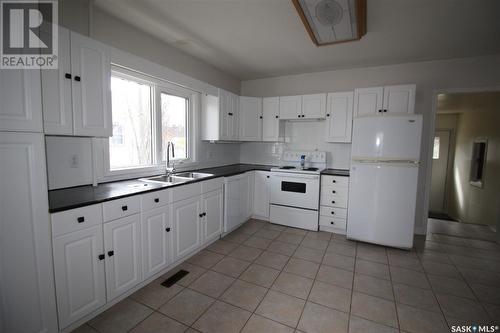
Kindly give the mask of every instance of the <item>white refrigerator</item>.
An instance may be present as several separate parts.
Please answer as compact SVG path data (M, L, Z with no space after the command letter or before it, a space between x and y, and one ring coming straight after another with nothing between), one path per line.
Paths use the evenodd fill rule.
M390 116L379 116L361 117L354 119L351 152L350 183L348 204L347 237L356 240L399 248L412 248L413 242L418 174L422 125L422 115L412 115Z

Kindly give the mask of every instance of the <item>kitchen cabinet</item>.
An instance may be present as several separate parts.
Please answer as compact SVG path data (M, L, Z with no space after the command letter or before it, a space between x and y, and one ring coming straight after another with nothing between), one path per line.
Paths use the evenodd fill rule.
M239 98L239 141L261 141L262 139L263 116L262 111L262 98L241 96Z
M239 134L239 96L219 88L219 96L215 96L204 94L202 98L201 127L202 125L201 139L207 141L237 141Z
M224 214L224 232L230 232L246 221L252 215L253 205L253 172L248 172L230 177L225 177L224 192L225 197Z
M0 177L1 181L0 202L1 211L0 224L0 252L2 256L0 263L0 331L5 332L58 332L51 248L51 239L48 206L45 156L43 135L39 133L0 132ZM10 70L2 70L2 75L10 75ZM28 121L26 127L16 127L27 129L33 124ZM4 107L3 90L2 85L2 103L0 107ZM4 117L0 122L3 126ZM23 70L24 73L32 70Z
M172 223L174 231L174 260L176 261L192 252L201 245L201 236L200 225L202 216L201 216L201 204L199 195L197 196L179 201L172 204Z
M2 69L0 77L0 131L7 131L42 132L42 101L40 77L40 71L33 69L28 70L22 69Z
M346 143L351 142L353 109L353 104L354 92L341 92L339 93L330 93L327 98L326 129L325 142L331 142Z
M262 125L262 141L279 141L280 135L280 118L279 101L279 97L266 97L262 99L262 114L263 118Z
M302 96L285 96L279 97L279 110L280 114L279 115L281 120L291 120L300 119L302 116Z
M328 175L322 175L321 178L320 203L320 209L319 226L320 230L342 234L346 234L347 220L348 197L349 189L349 177Z
M107 258L106 266L106 290L107 300L110 301L128 290L137 284L142 281L141 248L141 238L140 217L138 213L134 215L129 216L103 224L105 254Z
M201 200L201 205L203 213L203 222L202 229L203 243L209 242L219 237L222 232L223 222L223 192L222 188L217 190L213 191L203 194Z
M170 218L170 210L168 205L165 206L146 211L141 213L142 254L143 272L143 278L146 279L166 268L172 261L172 228ZM155 199L159 201L159 197Z
M327 94L312 94L308 95L302 95L302 119L321 119L325 118L326 110Z
M111 62L108 47L102 43L63 28L59 26L59 69L42 70L42 84L44 119L44 129L46 134L100 137L112 137L111 102Z
M255 171L254 176L253 208L253 216L258 219L269 220L270 189L270 172L264 171Z
M57 237L53 241L54 270L57 289L57 300L59 316L59 324L61 328L66 327L72 323L97 309L106 303L105 283L105 256L103 244L102 224L89 228Z
M368 88L356 89L354 95L354 116L365 116L381 114L403 114L414 113L414 109L416 85L412 84L410 85L402 85Z

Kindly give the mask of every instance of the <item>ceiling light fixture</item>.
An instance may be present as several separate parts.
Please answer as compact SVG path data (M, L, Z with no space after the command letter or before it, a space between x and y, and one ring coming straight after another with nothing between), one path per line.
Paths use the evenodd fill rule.
M362 39L360 38L366 34L366 0L292 0L293 3L311 39L317 46L321 46Z

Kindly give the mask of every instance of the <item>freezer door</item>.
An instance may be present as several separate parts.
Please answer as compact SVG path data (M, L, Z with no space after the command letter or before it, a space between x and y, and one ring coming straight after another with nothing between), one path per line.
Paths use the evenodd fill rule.
M410 164L384 163L380 164L362 163L355 163L351 166L350 175L350 182L348 208L347 233L348 238L372 243L401 248L411 248L413 244L418 168L417 166Z
M353 130L351 158L354 160L372 160L376 159L385 160L407 160L418 161L420 153L420 146L422 126L422 115L403 116L383 116L363 117L355 118L353 125Z

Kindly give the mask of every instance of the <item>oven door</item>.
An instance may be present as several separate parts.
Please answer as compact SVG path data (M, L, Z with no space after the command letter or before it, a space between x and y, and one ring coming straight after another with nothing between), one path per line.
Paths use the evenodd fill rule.
M319 175L298 174L281 172L271 173L271 199L269 203L287 206L317 210L319 205Z

